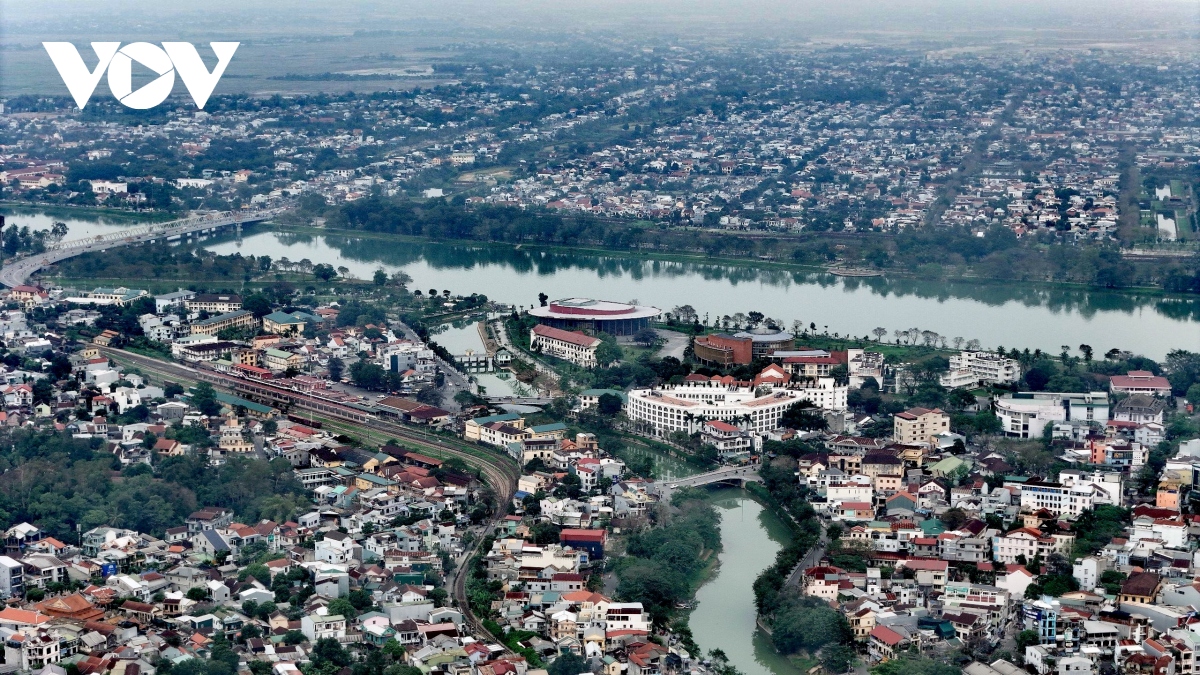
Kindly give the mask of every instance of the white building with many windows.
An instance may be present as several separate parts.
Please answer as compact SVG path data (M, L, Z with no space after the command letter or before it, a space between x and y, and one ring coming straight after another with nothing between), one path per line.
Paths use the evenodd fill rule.
M837 384L833 378L817 378L786 387L754 387L750 382L739 382L730 377L713 377L691 376L681 384L648 389L636 389L629 392L626 413L630 419L647 423L661 436L676 431L695 433L707 420L721 420L751 433L764 434L779 427L783 412L800 401L808 401L820 410L846 410L847 386Z
M563 359L587 368L597 366L596 349L601 343L600 339L588 336L581 332L564 330L543 325L537 325L531 331L530 347L532 351Z
M1007 384L1019 381L1021 376L1020 363L1016 360L989 352L975 351L964 351L959 354L951 356L949 371L940 378L942 386L950 388L977 386L981 384Z
M1066 515L1077 516L1083 511L1093 507L1097 490L1096 486L1087 483L1071 485L1066 485L1057 482L1039 481L1029 481L1021 485L1021 511L1035 512L1043 508L1056 515Z
M1074 393L1022 392L1000 397L995 402L995 411L1006 436L1020 438L1040 438L1046 425L1064 421L1095 423L1102 426L1107 423L1109 415L1109 395L1104 392Z

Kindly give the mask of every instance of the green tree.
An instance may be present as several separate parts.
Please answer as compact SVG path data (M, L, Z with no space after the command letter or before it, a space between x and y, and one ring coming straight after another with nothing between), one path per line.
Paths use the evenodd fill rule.
M214 416L220 414L221 404L217 402L215 396L216 392L210 383L201 381L192 388L191 402L203 415Z
M1015 639L1018 652L1023 654L1027 646L1035 646L1040 644L1040 636L1037 630L1023 630L1018 633Z
M328 364L329 378L335 381L339 381L342 377L344 370L344 362L341 358L334 356L329 359Z
M578 675L589 671L587 663L582 657L577 655L572 652L567 652L560 655L551 663L547 669L549 675Z
M348 620L353 619L358 613L353 604L347 598L337 598L328 604L328 610L330 614L343 616Z
M378 268L374 273L373 277L373 281L376 286L384 286L388 280L388 276L386 272L383 268Z
M600 396L598 400L598 407L600 414L607 416L614 416L621 412L623 403L620 397L615 394L609 393L605 393Z
M779 422L782 426L793 429L809 431L820 431L828 428L828 424L820 410L811 401L799 401L785 410Z

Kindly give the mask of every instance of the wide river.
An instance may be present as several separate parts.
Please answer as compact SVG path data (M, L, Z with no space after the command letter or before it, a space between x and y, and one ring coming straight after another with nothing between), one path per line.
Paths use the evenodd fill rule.
M368 278L379 267L389 272L404 271L414 279L413 288L447 290L460 294L482 293L496 300L528 308L544 292L553 298L582 297L638 302L667 310L687 304L709 319L756 310L789 326L796 320L844 335L866 336L876 327L886 328L889 341L894 331L916 327L952 338L979 339L984 347L1037 348L1057 354L1062 345L1090 344L1098 354L1118 346L1160 360L1172 349L1200 350L1200 298L1075 289L1016 283L983 283L959 280L928 281L880 278L855 279L814 272L800 272L744 265L666 261L630 257L454 243L403 243L341 235L310 236L259 230L241 240L215 239L209 248L223 254L266 255L345 267L357 278ZM69 227L68 239L118 230L131 223L81 218L61 218ZM8 223L48 229L56 219L41 213L9 214Z
M1098 354L1118 346L1159 360L1174 348L1200 350L1200 298L1085 290L1034 285L876 278L840 278L828 274L757 268L753 266L686 262L453 243L394 243L348 236L311 236L261 231L238 241L225 241L209 246L214 252L266 255L345 267L358 278L368 278L377 269L406 272L414 279L413 288L447 290L457 294L482 293L495 300L529 308L543 291L552 298L588 297L625 302L630 300L668 310L687 303L709 319L757 310L790 326L796 320L845 335L865 336L877 326L891 331L916 327L946 336L980 340L984 347L1037 348L1057 354L1062 345L1090 344Z

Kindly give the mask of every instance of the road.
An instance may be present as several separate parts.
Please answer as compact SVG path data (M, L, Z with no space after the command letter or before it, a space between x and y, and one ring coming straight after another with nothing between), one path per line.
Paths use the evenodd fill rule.
M458 569L451 580L452 594L466 621L477 631L488 634L481 621L471 613L466 593L466 583L469 577L469 570L466 562L476 553L481 542L495 527L507 512L506 506L512 499L520 473L520 467L508 457L455 440L427 437L424 433L401 424L377 420L362 424L346 422L314 414L313 418L321 421L331 430L359 435L364 429L378 433L379 439L394 438L433 457L455 457L480 470L485 483L496 493L496 508L490 520L486 522L475 545L460 558ZM110 347L101 347L100 351L113 361L138 368L145 376L176 382L185 386L198 382L191 370L176 364Z
M656 354L660 358L664 358L670 356L682 361L684 357L684 353L690 341L690 336L674 331L662 329L656 329L656 333L666 341Z
M84 238L55 244L48 251L16 260L0 269L0 283L10 288L24 284L33 273L47 266L78 255L138 243L143 243L165 238L185 235L189 233L243 223L256 222L272 218L290 209L290 205L266 210L254 210L216 218L192 218L133 228L117 233Z
M810 549L805 556L793 569L785 582L785 586L798 586L802 579L803 571L817 564L824 556L828 546L829 541L826 532L825 524L821 521L821 533L817 545Z
M675 490L686 487L697 487L728 480L736 480L762 482L755 467L731 466L700 474L686 477L675 480L656 483L662 501L669 502Z

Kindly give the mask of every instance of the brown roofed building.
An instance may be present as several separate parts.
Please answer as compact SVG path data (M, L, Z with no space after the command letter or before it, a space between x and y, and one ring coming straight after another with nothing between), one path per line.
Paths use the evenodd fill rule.
M1162 579L1158 574L1147 572L1135 573L1122 583L1119 596L1119 602L1133 602L1147 604L1154 604L1162 585Z

